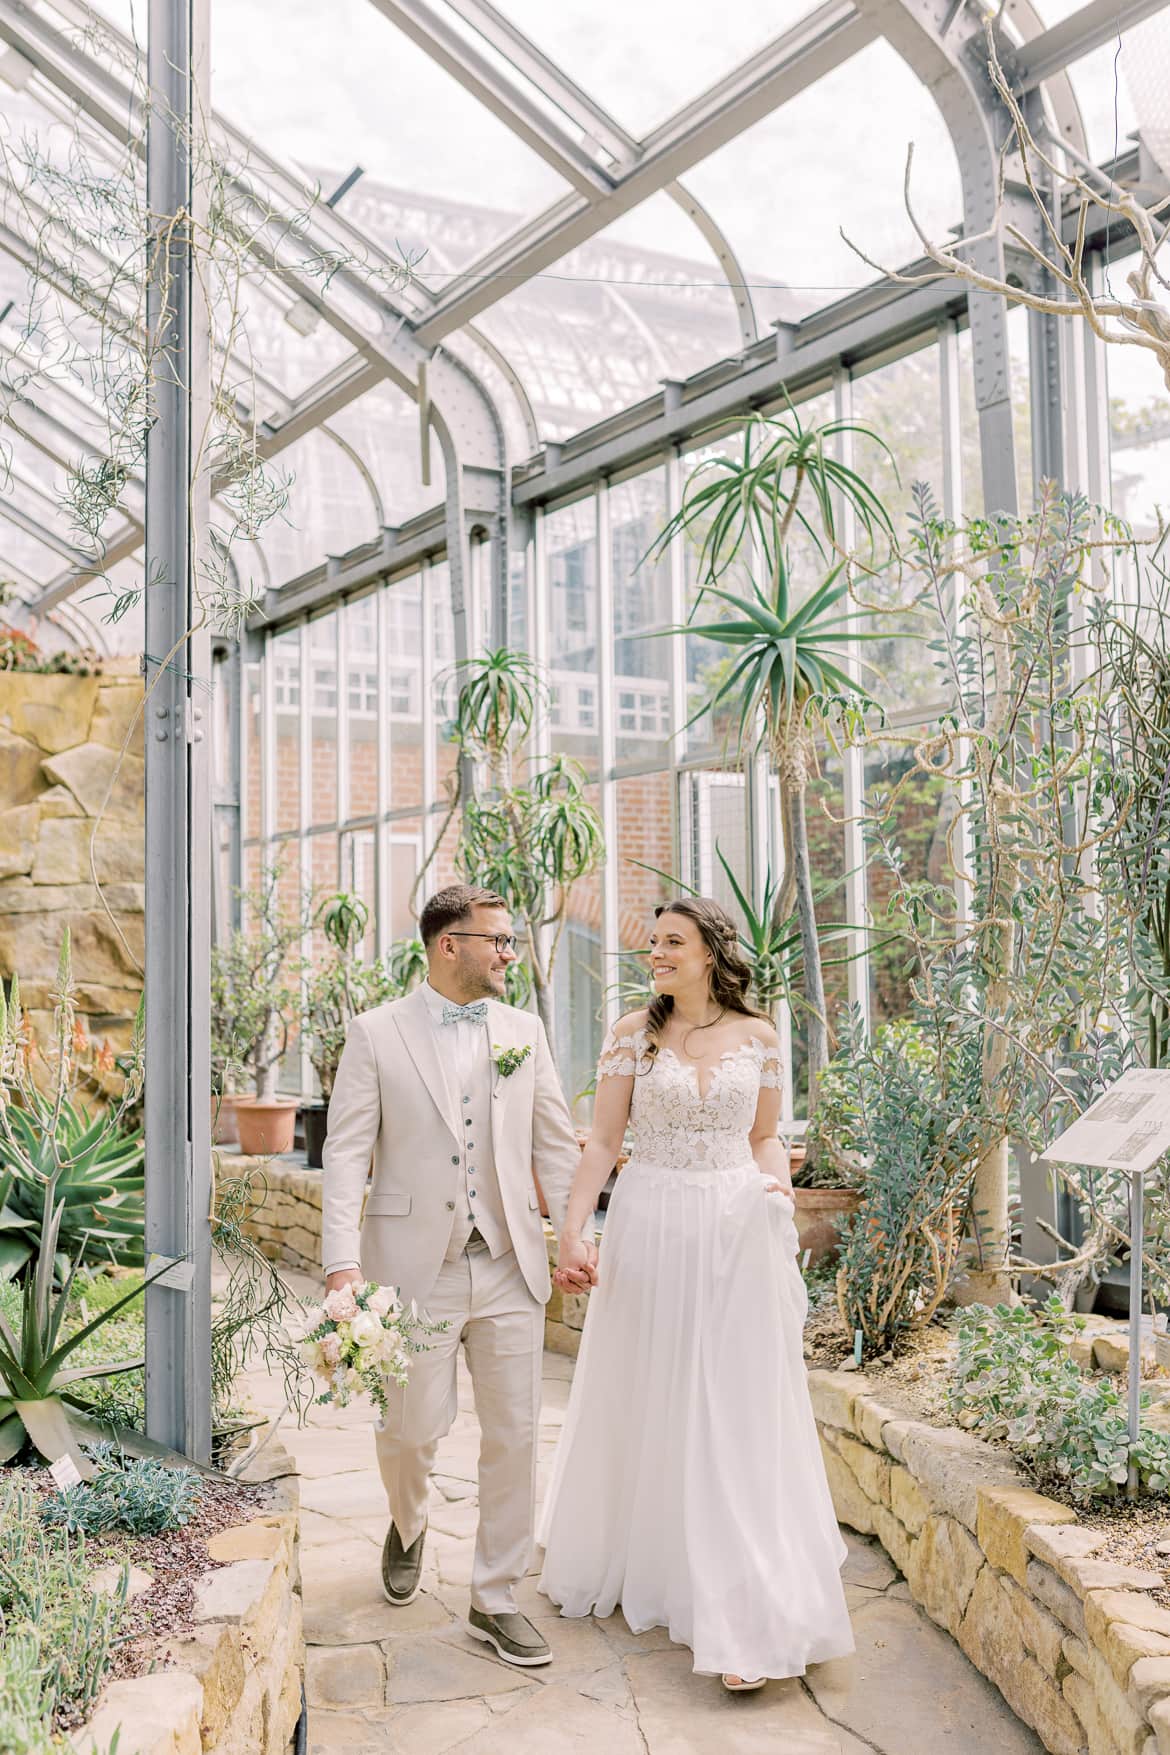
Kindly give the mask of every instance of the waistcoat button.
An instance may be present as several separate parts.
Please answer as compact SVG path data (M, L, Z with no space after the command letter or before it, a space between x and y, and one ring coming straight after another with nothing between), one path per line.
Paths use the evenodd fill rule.
M455 1211L455 1202L452 1200L448 1200L446 1203L447 1210L451 1211Z

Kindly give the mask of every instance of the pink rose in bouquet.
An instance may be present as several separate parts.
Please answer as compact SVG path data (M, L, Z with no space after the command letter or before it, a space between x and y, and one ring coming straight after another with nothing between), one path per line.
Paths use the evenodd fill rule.
M362 1285L347 1284L328 1293L319 1307L321 1317L301 1340L301 1351L307 1365L324 1387L316 1403L345 1407L354 1394L368 1393L381 1413L386 1413L386 1377L402 1387L406 1386L412 1357L426 1348L426 1337L447 1328L447 1323L433 1323L413 1305L404 1310L395 1289L368 1282Z

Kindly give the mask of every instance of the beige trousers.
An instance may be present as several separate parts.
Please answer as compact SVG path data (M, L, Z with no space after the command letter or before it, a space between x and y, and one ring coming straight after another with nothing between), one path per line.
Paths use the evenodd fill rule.
M514 1588L529 1568L532 1553L544 1311L526 1286L513 1253L494 1260L485 1249L470 1251L444 1264L425 1306L428 1316L449 1326L428 1340L427 1350L413 1358L406 1390L389 1383L387 1416L375 1428L377 1456L393 1522L405 1547L411 1546L426 1524L430 1473L437 1446L450 1429L457 1412L457 1349L462 1342L473 1385L476 1410L481 1430L478 1475L479 1519L471 1585L471 1606L491 1615L515 1610Z

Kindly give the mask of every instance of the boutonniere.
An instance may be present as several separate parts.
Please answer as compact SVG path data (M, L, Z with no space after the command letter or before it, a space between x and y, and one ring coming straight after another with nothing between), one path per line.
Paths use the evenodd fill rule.
M504 1047L493 1043L493 1059L501 1078L507 1078L514 1074L532 1053L531 1044L520 1047Z

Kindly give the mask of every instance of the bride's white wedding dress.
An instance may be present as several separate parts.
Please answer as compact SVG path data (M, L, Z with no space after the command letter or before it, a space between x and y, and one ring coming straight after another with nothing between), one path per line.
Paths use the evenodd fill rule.
M834 1516L807 1389L801 1335L807 1307L790 1198L767 1190L748 1145L761 1087L779 1085L779 1059L757 1040L725 1054L702 1093L697 1068L664 1047L650 1060L642 1031L606 1039L598 1076L635 1076L631 1106L632 1152L612 1195L570 1401L538 1538L547 1549L540 1587L568 1616L611 1615L619 1603L633 1632L664 1625L673 1639L692 1648L696 1672L782 1677L854 1650L840 1574L846 1551Z

